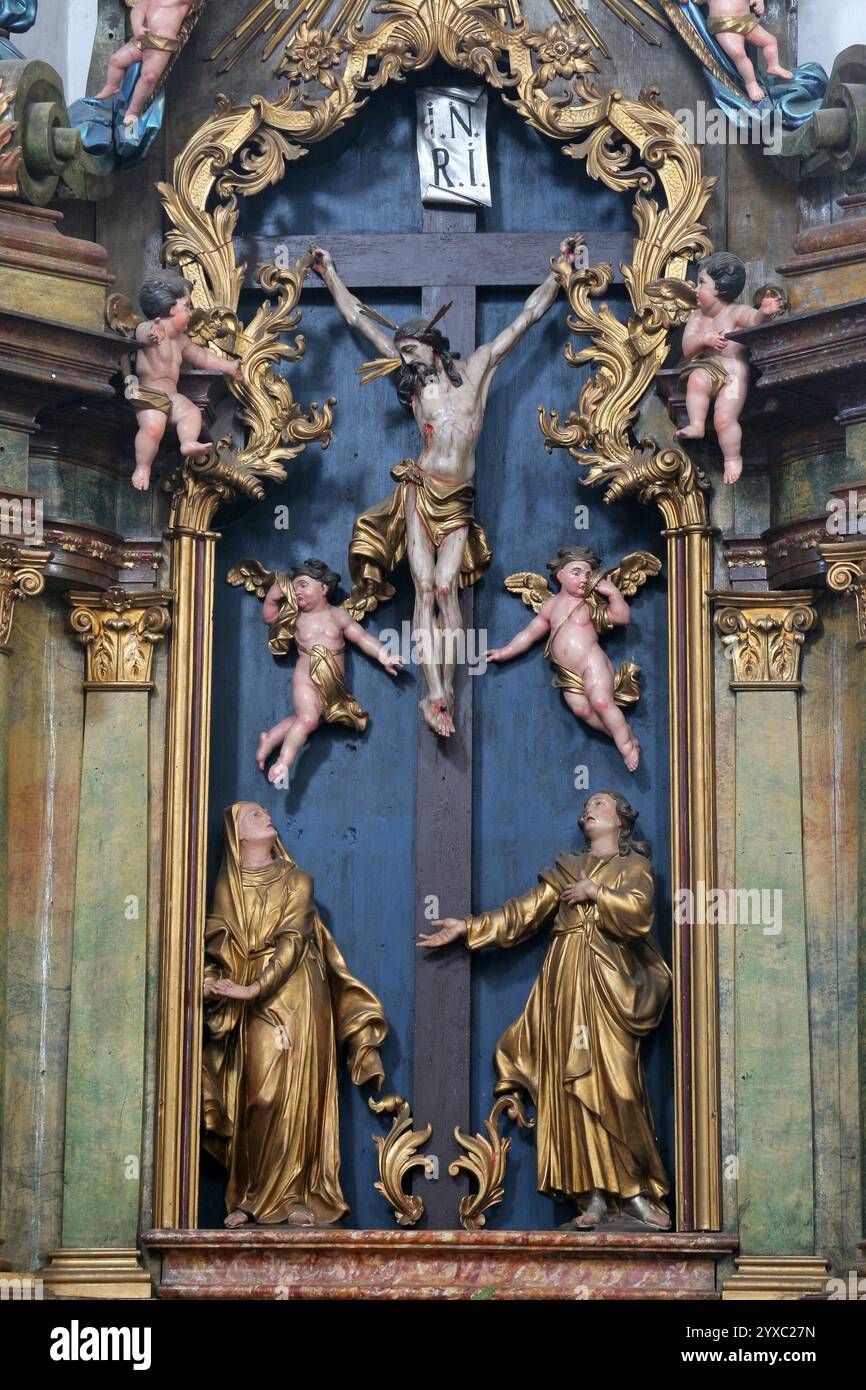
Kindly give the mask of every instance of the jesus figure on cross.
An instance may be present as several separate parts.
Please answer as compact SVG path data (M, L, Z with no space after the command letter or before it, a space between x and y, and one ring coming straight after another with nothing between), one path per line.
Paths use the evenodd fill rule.
M425 722L439 737L454 733L454 671L458 634L462 632L458 589L475 582L490 562L491 554L484 532L473 517L475 449L482 427L489 388L496 369L529 329L550 309L557 295L561 276L553 270L529 297L516 319L491 341L478 347L458 368L447 337L434 326L444 310L429 320L417 318L397 327L365 307L348 291L326 249L311 247L312 268L321 276L344 320L370 340L382 356L360 370L364 381L394 372L399 403L415 418L423 445L417 460L405 459L390 470L398 485L385 501L356 519L349 549L349 567L354 586L347 606L357 620L395 592L385 578L406 552L415 589L414 632L428 693L419 703ZM561 242L563 272L570 270L584 238L577 233Z

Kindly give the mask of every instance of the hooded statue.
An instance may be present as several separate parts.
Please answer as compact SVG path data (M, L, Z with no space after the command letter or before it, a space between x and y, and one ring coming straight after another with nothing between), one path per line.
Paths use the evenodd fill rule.
M315 907L312 878L299 868L275 835L271 861L256 869L242 866L239 820L248 803L239 801L225 811L225 850L205 931L205 983L221 980L261 987L256 998L206 997L203 1091L204 1147L228 1170L226 1208L260 1224L331 1224L348 1214L339 1181L338 1052L344 1048L353 1083L382 1082L384 1074L378 1050L389 1029L379 1001L350 971Z

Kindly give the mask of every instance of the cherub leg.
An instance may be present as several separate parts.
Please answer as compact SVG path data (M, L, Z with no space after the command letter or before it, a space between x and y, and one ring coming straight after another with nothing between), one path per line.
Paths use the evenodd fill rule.
M202 414L198 407L181 395L173 397L172 422L175 426L180 444L180 453L185 457L196 455L208 455L214 446L209 442L201 442L200 437L202 426Z
M791 79L793 75L792 71L781 66L779 61L778 44L774 34L758 25L752 32L749 38L752 43L761 50L768 75Z
M565 702L571 711L578 717L600 732L607 732L605 725L593 710L588 699L585 695L579 695L569 691L562 691Z
M712 384L709 374L702 370L696 370L689 373L687 384L686 402L689 424L676 431L679 438L704 438L706 421L711 401Z
M171 55L165 51L147 50L143 53L141 72L135 86L122 123L131 125L137 122L149 100L160 78L167 68Z
M115 95L120 91L124 74L128 68L141 59L141 52L137 45L131 42L121 47L118 51L111 55L109 60L106 84L96 95L96 99L102 99Z
M591 707L616 745L624 760L627 770L634 772L638 767L640 751L639 744L621 710L614 701L614 675L609 661L599 647L587 661L583 674L588 697Z
M413 619L413 645L419 644L422 670L429 694L419 702L423 717L433 732L447 737L454 729L448 727L448 709L439 666L435 659L436 649L436 636L434 631L435 579L436 554L432 542L414 507L415 489L411 486L406 489L406 518L408 559L415 589L415 603Z
M259 768L264 771L265 762L272 751L286 736L294 720L294 716L288 716L267 731L263 731L260 735L256 756L256 761Z
M449 733L454 731L453 717L454 703L454 673L458 650L459 636L463 631L459 597L459 578L468 530L466 526L445 535L437 553L435 573L435 596L443 624L442 635L444 642L444 649L442 665L442 681L447 707L447 721Z
M155 409L147 409L138 412L137 419L138 428L135 440L135 456L136 464L132 479L133 486L139 490L148 490L152 467L168 422L165 413Z
M293 700L296 712L284 739L279 755L268 772L268 780L272 783L284 781L296 757L321 721L322 705L321 697L309 677L296 668L293 680Z
M724 460L724 479L726 483L734 483L742 473L742 433L739 421L748 391L749 370L746 362L733 359L729 365L727 381L716 400L714 415L714 424Z
M760 102L765 96L764 91L757 79L753 65L746 53L745 40L742 35L734 33L721 33L715 36L719 44L732 60L742 80L749 97L753 102Z

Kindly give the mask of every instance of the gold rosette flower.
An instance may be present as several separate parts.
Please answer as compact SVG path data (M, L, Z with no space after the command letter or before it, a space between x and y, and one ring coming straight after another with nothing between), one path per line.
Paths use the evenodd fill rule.
M545 86L556 77L567 79L595 70L591 55L591 46L582 39L580 30L574 22L564 25L555 22L542 34L529 35L526 40L527 45L535 51L539 66L536 74L538 86Z
M320 29L309 29L305 21L301 23L291 42L286 45L285 54L278 70L279 75L287 75L292 83L316 81L326 86L333 85L333 77L330 70L339 65L347 43L343 38L333 36Z

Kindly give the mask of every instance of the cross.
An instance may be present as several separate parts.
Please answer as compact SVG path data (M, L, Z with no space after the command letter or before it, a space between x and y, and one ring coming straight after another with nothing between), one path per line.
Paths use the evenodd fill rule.
M342 234L325 238L344 283L374 307L376 288L421 289L421 315L428 318L448 299L453 302L440 326L464 358L475 349L476 288L491 286L531 288L540 283L569 226L546 232L476 234L476 215L472 209L423 209L422 233L384 235ZM414 1072L411 1102L416 1125L433 1124L431 1150L439 1155L440 1179L422 1186L429 1228L457 1228L460 1186L447 1176L447 1163L455 1156L454 1127L472 1133L470 1095L470 960L468 951L456 946L441 952L416 951L414 1010ZM472 683L465 665L456 670L454 722L457 730L450 739L436 739L419 714L417 741L415 868L416 932L433 930L424 913L426 897L440 893L439 916L461 915L471 909L472 785ZM281 238L250 236L236 238L238 259L247 261L247 287L256 287L251 268L263 262L291 265L322 237L322 233ZM625 232L585 232L589 263L631 261L633 238ZM474 602L472 587L462 590L461 605L464 629L472 627ZM383 475L383 495L389 484ZM479 513L483 525L483 497Z

